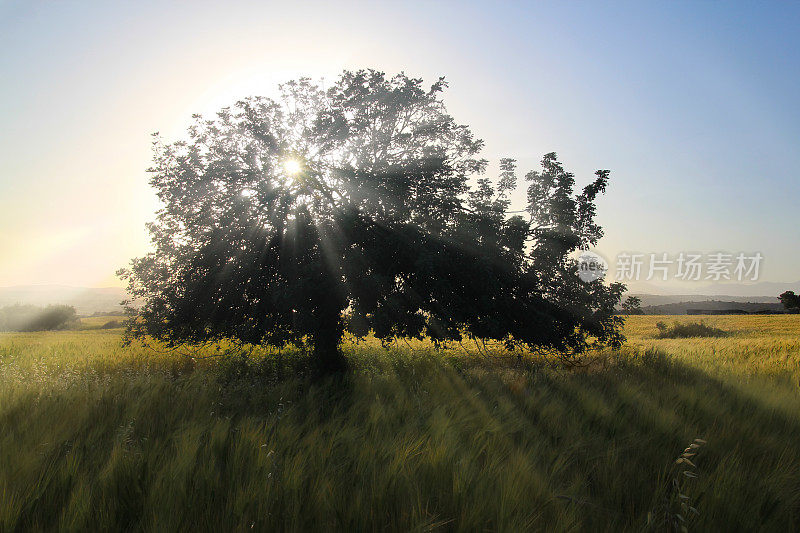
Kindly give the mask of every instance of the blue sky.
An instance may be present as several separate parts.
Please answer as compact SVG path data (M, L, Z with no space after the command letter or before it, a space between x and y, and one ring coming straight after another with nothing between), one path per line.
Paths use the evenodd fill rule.
M765 256L761 280L793 282L800 279L800 209L800 3L456 3L440 2L286 3L30 3L0 1L0 280L0 285L47 283L94 286L117 285L112 272L148 249L144 225L157 205L147 182L151 131L160 131L170 139L180 135L193 112L209 113L248 94L272 94L278 82L301 75L332 78L344 68L375 67L390 73L402 70L431 81L444 74L452 85L444 97L452 114L486 141L486 158L518 157L522 171L534 168L544 152L555 151L583 184L597 167L612 169L612 186L599 204L599 218L607 232L599 250L611 259L619 252L760 252Z

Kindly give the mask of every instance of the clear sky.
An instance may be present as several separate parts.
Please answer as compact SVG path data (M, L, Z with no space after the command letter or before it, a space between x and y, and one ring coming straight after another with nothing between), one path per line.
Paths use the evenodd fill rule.
M452 84L444 97L452 114L487 142L487 158L517 157L524 172L534 167L545 152L555 151L583 184L597 167L612 169L611 187L599 204L599 219L607 231L599 250L609 258L621 251L660 252L760 251L765 257L761 281L794 282L800 275L800 3L599 2L513 3L384 2L226 2L217 4L196 2L0 2L0 286L47 283L86 286L119 285L112 272L149 248L144 228L157 205L145 171L150 159L150 132L159 131L171 140L181 135L192 113L209 113L246 95L273 95L277 83L301 75L332 78L344 68L373 67L392 73L402 70L430 81L443 74Z

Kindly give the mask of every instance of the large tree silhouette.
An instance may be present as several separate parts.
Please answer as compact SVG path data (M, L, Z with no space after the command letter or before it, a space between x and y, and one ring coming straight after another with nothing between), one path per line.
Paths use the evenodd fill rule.
M338 346L346 328L361 337L371 331L380 339L427 336L439 344L467 336L500 341L509 349L554 349L570 355L597 345L620 345L620 320L613 312L623 287L581 282L569 254L581 246L595 243L603 233L594 221L596 196L604 191L609 173L603 170L580 194L573 194L574 179L550 153L543 159L541 171L526 174L529 204L525 215L510 213L510 193L518 186L514 160L503 159L498 179L485 178L486 162L478 157L483 143L448 114L440 98L446 84L442 78L427 89L420 80L401 74L391 78L371 70L345 73L327 90L305 78L282 85L280 99L249 98L219 112L212 121L197 117L185 140L166 145L156 138L151 182L164 206L150 227L155 250L121 272L133 297L144 302L136 319L129 321L128 338L150 336L171 345L233 339L242 343L310 344L322 371L339 370L347 364Z
M796 309L800 309L800 295L796 295L793 291L786 291L778 297L785 309L790 310Z

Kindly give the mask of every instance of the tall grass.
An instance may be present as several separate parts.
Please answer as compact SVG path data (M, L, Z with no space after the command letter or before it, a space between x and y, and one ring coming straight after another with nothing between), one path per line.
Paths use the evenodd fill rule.
M695 436L708 440L697 463L699 478L692 480L692 505L700 510L692 523L697 530L796 529L800 523L800 390L800 316L713 317L709 323L738 334L722 339L652 339L656 316L628 318L629 345L618 353L605 353L592 365L567 369L532 360L517 366L454 350L438 354L423 342L383 349L376 342L345 346L354 370L345 378L316 381L303 377L306 361L289 353L259 352L250 361L239 358L196 360L153 353L139 347L120 348L118 332L108 330L0 335L0 501L0 530L60 529L301 530L315 529L402 530L641 530L665 496L675 458Z

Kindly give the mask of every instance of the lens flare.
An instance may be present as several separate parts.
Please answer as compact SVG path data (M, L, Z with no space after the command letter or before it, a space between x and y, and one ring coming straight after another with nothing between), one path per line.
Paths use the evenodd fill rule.
M293 176L298 174L302 171L302 166L300 162L294 159L289 159L284 162L283 166L286 173Z

